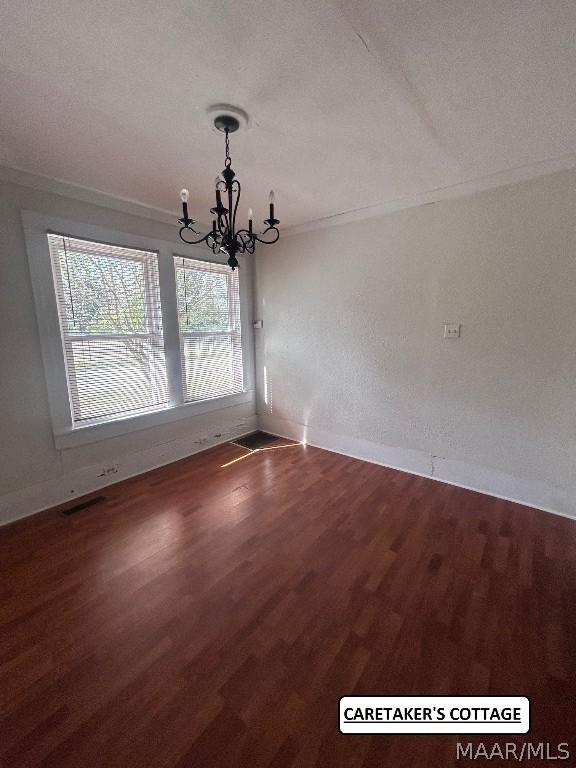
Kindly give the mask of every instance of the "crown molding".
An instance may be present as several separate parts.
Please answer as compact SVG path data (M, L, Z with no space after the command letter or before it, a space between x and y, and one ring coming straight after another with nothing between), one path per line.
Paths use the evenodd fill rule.
M409 208L428 205L504 186L516 184L535 178L575 168L576 164L576 154L568 154L560 157L545 160L488 175L456 184L438 188L411 196L404 197L359 208L348 210L310 221L303 224L286 227L281 231L284 237L376 217Z
M572 153L494 173L486 176L408 196L336 213L300 224L282 228L282 236L285 237L376 217L413 207L418 207L522 182L535 178L576 168L576 153ZM0 179L35 189L68 197L103 207L173 225L178 218L179 212L154 207L131 199L113 195L91 188L16 168L0 165ZM208 226L202 222L197 222L203 230Z
M175 225L179 214L175 211L171 211L154 207L131 199L113 195L91 188L46 176L32 173L21 169L4 166L0 166L0 179L9 182L42 191L72 198L80 201L169 224Z

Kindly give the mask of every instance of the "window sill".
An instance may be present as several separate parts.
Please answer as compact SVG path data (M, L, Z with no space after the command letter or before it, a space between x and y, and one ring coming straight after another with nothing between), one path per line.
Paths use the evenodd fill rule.
M112 438L133 432L192 417L205 413L246 403L252 402L254 398L253 390L243 392L165 408L155 411L96 424L67 429L54 434L55 445L57 449L67 449Z

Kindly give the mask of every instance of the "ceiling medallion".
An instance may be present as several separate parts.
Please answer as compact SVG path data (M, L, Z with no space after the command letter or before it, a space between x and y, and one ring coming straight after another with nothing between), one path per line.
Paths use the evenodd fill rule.
M229 135L237 131L241 123L247 124L246 114L230 107L223 108L214 111L214 128L225 134L225 167L215 180L215 189L216 205L209 210L213 216L212 231L196 240L186 238L200 233L192 227L196 222L188 216L189 191L183 188L180 193L183 215L178 221L181 226L179 234L182 241L192 246L204 242L214 253L223 252L228 256L227 262L233 271L238 265L237 254L254 253L256 242L273 245L281 235L276 225L280 223L275 217L274 204L274 191L270 190L269 201L269 218L263 222L266 226L263 232L256 234L253 230L253 216L252 209L248 209L248 228L236 229L236 216L241 194L241 186L231 166L229 147Z

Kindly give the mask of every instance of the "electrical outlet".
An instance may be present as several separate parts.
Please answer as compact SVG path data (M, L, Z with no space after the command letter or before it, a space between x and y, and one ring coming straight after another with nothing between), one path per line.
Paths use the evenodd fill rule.
M461 332L461 325L458 323L444 323L444 333L443 335L444 339L453 339L460 338Z

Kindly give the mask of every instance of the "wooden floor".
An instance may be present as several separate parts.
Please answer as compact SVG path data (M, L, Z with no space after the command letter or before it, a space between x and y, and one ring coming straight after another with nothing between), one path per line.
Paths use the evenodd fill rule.
M310 447L280 447L250 455L236 446L226 445L105 490L106 501L68 517L52 510L1 529L0 763L3 767L52 766L59 768L264 767L442 767L456 765L455 736L343 736L338 731L338 699L346 694L502 694L530 696L533 726L528 737L500 737L496 740L569 742L576 753L576 522Z

